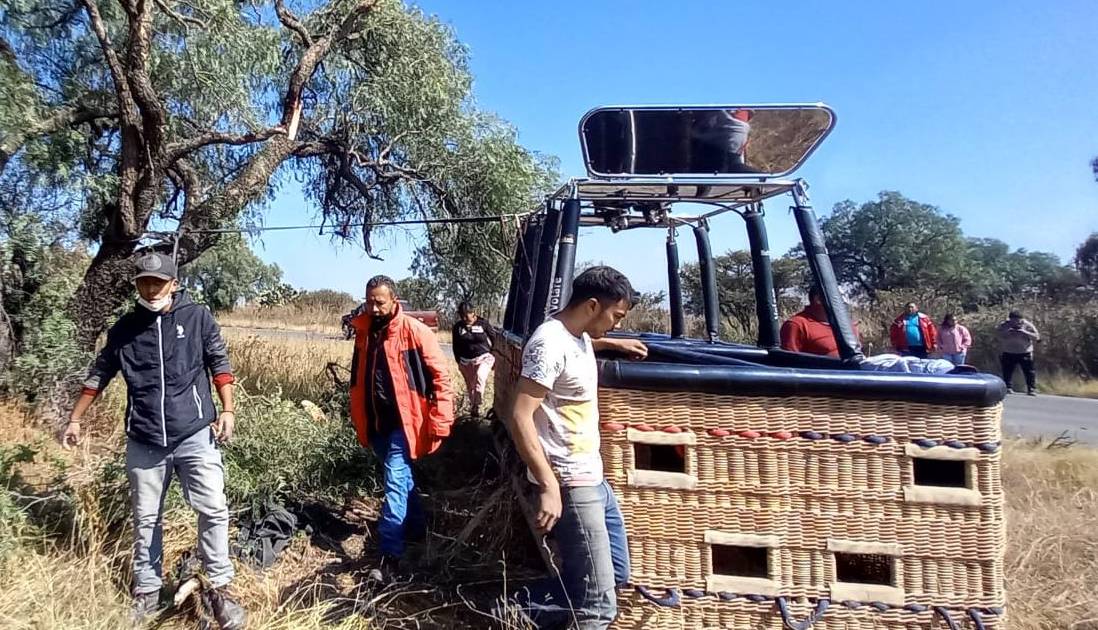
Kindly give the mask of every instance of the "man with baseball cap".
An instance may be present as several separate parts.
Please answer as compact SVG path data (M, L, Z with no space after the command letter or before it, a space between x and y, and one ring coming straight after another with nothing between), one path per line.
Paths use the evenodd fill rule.
M178 475L186 501L198 513L198 547L211 589L208 596L216 620L222 629L244 628L247 615L228 589L235 572L229 557L229 514L224 491L224 471L218 443L229 441L234 431L233 377L224 340L210 310L193 302L178 286L176 264L170 256L152 251L137 257L133 279L138 293L137 305L108 331L106 344L93 365L61 439L66 449L81 442L81 418L114 376L121 371L128 390L125 418L127 471L134 519L133 587L135 624L144 622L157 613L162 582L162 525L164 500L173 475ZM211 376L223 409L218 415L211 393Z

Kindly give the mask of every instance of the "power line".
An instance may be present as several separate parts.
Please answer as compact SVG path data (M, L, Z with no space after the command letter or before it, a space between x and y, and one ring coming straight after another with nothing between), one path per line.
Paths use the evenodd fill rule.
M269 226L262 226L246 228L183 228L177 231L148 231L144 233L148 236L175 236L182 233L201 234L212 234L253 233L258 232L332 228L338 229L411 225L458 224L473 223L501 222L508 219L520 219L532 213L522 213L469 217L430 218L352 223L339 225L325 224Z

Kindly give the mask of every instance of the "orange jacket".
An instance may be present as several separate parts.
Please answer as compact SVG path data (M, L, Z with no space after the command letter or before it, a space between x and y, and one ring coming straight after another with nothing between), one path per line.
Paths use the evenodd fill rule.
M392 379L393 391L412 460L423 457L437 450L443 438L449 436L454 416L453 392L449 375L449 367L433 332L424 324L403 314L398 304L382 340L384 352ZM372 315L363 313L350 321L355 333L355 347L352 363L350 394L350 413L360 444L368 446L367 423L372 421L367 412L372 378L367 373Z

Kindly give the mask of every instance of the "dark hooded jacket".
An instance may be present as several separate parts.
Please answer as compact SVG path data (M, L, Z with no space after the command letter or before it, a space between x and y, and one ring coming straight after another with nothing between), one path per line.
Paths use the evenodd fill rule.
M140 305L120 319L108 332L106 345L99 354L85 383L86 390L102 391L119 371L127 384L126 433L131 439L151 445L172 448L208 425L216 419L210 376L220 383L233 382L226 346L216 322L207 307L196 304L183 290L174 294L172 306L167 312L156 313Z

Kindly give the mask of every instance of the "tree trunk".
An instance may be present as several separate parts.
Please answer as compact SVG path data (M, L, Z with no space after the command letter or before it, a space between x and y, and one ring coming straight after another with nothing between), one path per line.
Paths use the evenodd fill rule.
M122 243L103 243L90 265L81 284L70 301L68 311L76 325L78 346L84 351L93 351L99 335L103 332L112 313L121 306L132 293L131 276L133 272L131 261L133 246Z

